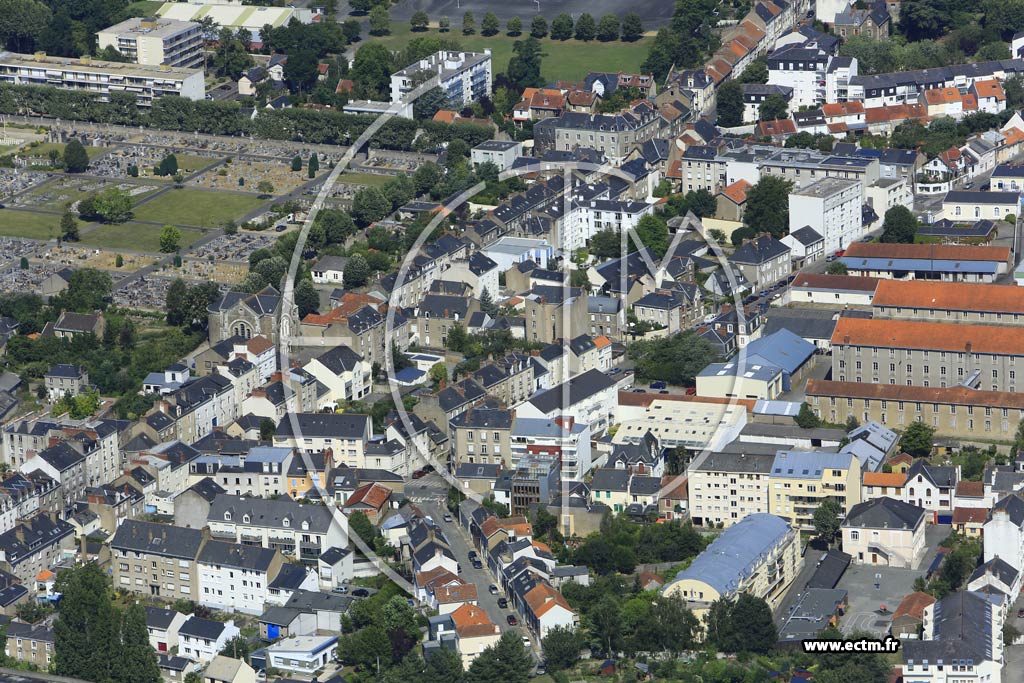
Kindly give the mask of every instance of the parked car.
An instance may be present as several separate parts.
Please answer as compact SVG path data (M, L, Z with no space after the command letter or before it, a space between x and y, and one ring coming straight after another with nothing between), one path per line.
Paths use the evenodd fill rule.
M453 519L451 515L449 514L444 514L443 517L444 522L448 523L452 523Z
M646 393L646 390L641 388L636 388L631 391L634 393Z
M519 623L515 615L508 615L506 620L509 626L515 626Z
M478 552L474 550L470 550L468 554L468 558L472 561L478 558Z
M507 599L503 597L499 597L497 601L499 608L505 609L508 607L508 603Z
M523 645L526 649L531 647L531 643L530 638L524 635L522 638Z
M348 593L348 586L339 586L332 588L332 593L344 594Z
M275 226L275 231L278 232L284 232L287 228L287 226L283 224Z
M689 396L695 396L696 394L696 388L694 387L687 387L685 390L685 394Z
M650 383L649 388L658 390L665 389L667 386L666 382L662 381L657 381Z
M369 597L369 590L362 588L352 591L352 595L355 597L360 597L362 598Z
M474 569L478 569L478 570L483 568L482 562L478 559L472 561L472 565Z
M837 258L834 254L826 257L826 262L831 262L835 261Z
M1024 608L1020 608L1017 613L1017 617L1020 618L1024 619Z
M493 595L497 595L499 594L499 590L497 586L495 584L491 584L488 588L489 593Z

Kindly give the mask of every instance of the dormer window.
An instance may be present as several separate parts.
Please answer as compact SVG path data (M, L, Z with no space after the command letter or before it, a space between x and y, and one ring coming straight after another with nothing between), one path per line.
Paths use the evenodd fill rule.
M307 521L303 521L301 525L302 529L302 530L307 531L309 530L309 522Z
M224 516L224 520L227 521L231 521L232 517L231 512L227 511L225 511Z
M290 527L290 519L286 517L282 519L282 525L287 528Z
M242 521L247 524L250 522L250 516L247 514L243 516Z

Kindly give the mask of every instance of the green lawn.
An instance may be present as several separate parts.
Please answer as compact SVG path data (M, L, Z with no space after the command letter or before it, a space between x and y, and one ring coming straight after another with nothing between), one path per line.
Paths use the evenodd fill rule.
M126 9L128 16L139 17L150 17L155 16L163 4L163 2L156 0L139 0L130 4Z
M59 230L60 214L46 214L8 209L0 212L0 234L12 237L20 237L44 240L55 238L58 234Z
M345 183L360 184L375 187L381 187L388 183L394 176L369 173L355 172L345 172L338 176L338 183Z
M190 226L207 227L215 227L230 220L235 220L257 208L266 202L253 195L240 194L192 189L173 189L152 200L137 206L134 210L135 218L139 220Z
M158 253L161 227L130 222L126 223L103 225L82 234L80 241L83 244L99 247ZM181 230L182 236L180 245L182 249L194 242L202 236L202 231L185 228Z
M27 149L23 152L23 156L44 158L48 160L48 155L51 150L56 150L62 155L66 144L58 143L42 143L36 146ZM85 149L88 156L91 160L108 151L108 148L104 147L86 146Z
M633 43L566 40L556 41L546 38L540 40L543 49L542 74L546 81L581 81L590 71L623 72L639 72L641 64L646 57L651 38L645 38ZM392 21L390 35L380 37L368 36L365 40L383 42L390 50L401 51L410 39L417 36L440 36L458 41L465 50L480 51L491 48L494 74L505 72L512 53L513 42L529 36L510 37L502 33L487 38L477 33L466 37L461 32L461 16L457 20L453 17L453 30L442 34L433 28L425 32L413 33L407 23ZM524 19L524 28L528 31L529 21Z

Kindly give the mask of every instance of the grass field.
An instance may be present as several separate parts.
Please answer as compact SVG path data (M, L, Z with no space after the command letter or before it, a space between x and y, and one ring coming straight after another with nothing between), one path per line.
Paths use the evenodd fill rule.
M633 43L566 40L556 41L546 38L540 40L543 49L542 74L546 81L580 81L591 71L619 72L638 72L647 54L650 38L645 38ZM528 36L510 37L502 33L487 38L478 33L468 36L461 35L461 17L452 17L452 31L440 34L436 29L414 33L408 23L393 21L390 35L379 37L369 36L365 40L382 42L391 50L401 51L410 39L419 36L443 37L458 41L465 50L480 51L489 47L492 52L493 70L495 74L506 71L514 42ZM529 29L529 22L525 22L525 30Z
M394 176L355 172L347 172L338 176L338 183L348 183L365 185L375 187L381 187L388 183Z
M207 227L215 227L230 220L237 219L266 202L252 195L189 189L175 189L138 206L134 210L135 218L139 220L190 226Z
M2 210L0 214L0 234L12 237L20 237L43 240L54 238L59 234L60 214L45 214L25 211L11 210Z
M142 17L149 17L154 16L164 3L156 0L139 0L130 4L126 9L129 16Z
M56 150L62 155L66 145L60 143L44 143L27 149L23 153L24 156L31 157L37 157L47 159L48 155L51 150ZM85 148L88 158L93 159L106 152L109 148L103 147L86 146Z
M130 222L126 223L103 225L82 234L80 242L83 244L116 250L120 249L158 253L161 227ZM183 249L202 236L202 232L198 230L186 229L181 229L182 236L180 246Z

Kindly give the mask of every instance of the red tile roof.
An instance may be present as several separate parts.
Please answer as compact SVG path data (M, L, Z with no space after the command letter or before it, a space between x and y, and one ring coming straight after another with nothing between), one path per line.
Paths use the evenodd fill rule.
M980 481L972 481L962 480L957 483L956 490L956 495L964 497L977 497L979 498L984 496L984 483Z
M836 275L809 273L800 272L792 282L792 287L796 287L829 290L839 290L873 292L882 280L878 278L862 277L847 275Z
M842 382L827 380L809 379L805 390L808 396L835 397L844 397L874 400L887 400L960 405L969 406L985 406L997 408L1024 409L1024 392L997 392L967 388L962 386L944 388L897 385L875 384L864 382Z
M356 488L346 501L344 507L349 508L359 504L368 506L375 510L379 511L387 502L391 494L391 489L375 482Z
M573 612L572 608L562 594L552 587L546 584L540 583L527 593L524 597L532 612L538 619L556 606L559 606L570 612Z
M865 108L861 102L854 101L848 102L830 103L822 105L822 112L826 117L864 114Z
M894 259L899 258L962 261L990 261L1009 262L1010 247L959 245L873 243L855 242L846 249L844 257L855 258L883 258Z
M988 508L956 507L953 512L952 524L973 524L980 525L985 523L988 513Z
M1024 336L1018 328L997 326L909 320L871 319L847 317L840 317L835 327L831 341L834 346L855 346L885 348L933 350L955 352L1019 355L1024 355Z
M868 486L897 487L902 487L906 480L906 474L892 472L890 473L882 472L865 472L863 475L863 485Z
M894 612L892 617L906 616L910 616L919 620L923 618L923 613L926 607L930 606L936 602L936 598L924 592L913 592L904 597Z
M796 129L795 122L791 119L781 119L772 121L762 121L757 124L758 135L765 136L796 134Z
M991 97L1001 101L1005 100L1005 93L1001 85L998 80L992 79L990 80L975 81L972 86L974 91L979 98Z
M901 307L909 308L990 312L1024 314L1024 287L1006 285L910 280L901 281L885 279L879 282L872 302L872 306Z
M720 192L737 205L744 203L746 200L746 192L753 185L744 179L740 179L722 189Z

